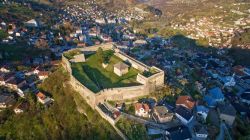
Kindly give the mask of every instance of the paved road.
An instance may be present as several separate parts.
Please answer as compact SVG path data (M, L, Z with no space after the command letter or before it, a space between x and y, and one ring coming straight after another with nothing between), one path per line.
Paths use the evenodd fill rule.
M232 140L231 136L226 125L224 125L226 124L222 122L220 125L220 132L218 136L217 135L216 140L224 140L225 138L225 134L227 134L227 139Z
M171 122L162 124L156 123L155 122L146 120L132 115L127 114L123 112L122 111L122 115L127 118L135 121L139 123L140 123L151 126L157 128L166 130L164 129L166 129L176 126L180 125L180 123L176 121L177 122Z
M139 123L143 123L142 124L151 126L155 128L163 129L163 130L173 127L180 125L180 122L178 121L174 121L162 124L157 123L153 121L149 121L136 116L132 115L122 112L121 111L121 115L131 120L133 120ZM112 106L108 103L106 101L105 105L111 110L118 110Z

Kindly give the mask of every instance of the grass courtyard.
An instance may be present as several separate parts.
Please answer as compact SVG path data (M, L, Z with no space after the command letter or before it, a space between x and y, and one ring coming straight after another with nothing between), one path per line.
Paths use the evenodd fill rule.
M139 72L138 70L131 67L129 69L128 73L120 77L116 75L113 71L114 67L115 64L122 61L120 58L112 54L109 61L108 66L105 68L102 67L102 63L99 60L99 56L95 54L92 55L88 57L87 56L87 61L82 63L74 63L72 64L72 68L73 76L88 88L94 92L96 93L103 89L109 88L122 87L132 86L139 85L139 84L136 80L137 75ZM104 51L104 55L106 53L111 53L110 49L109 51Z

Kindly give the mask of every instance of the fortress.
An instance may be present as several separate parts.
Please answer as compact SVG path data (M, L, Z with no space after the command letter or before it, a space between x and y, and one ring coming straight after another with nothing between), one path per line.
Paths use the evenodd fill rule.
M86 100L89 105L93 108L99 103L101 103L108 100L111 101L116 101L130 99L139 97L147 95L149 95L149 93L154 91L157 87L160 87L164 85L164 71L156 67L150 67L138 61L122 52L117 49L113 43L105 43L107 44L95 45L97 46L88 47L77 49L73 49L73 50L77 50L81 52L81 54L76 55L73 60L68 60L70 59L64 56L65 52L62 56L62 64L63 66L70 75L70 83L75 90L79 92L82 97ZM91 90L84 85L84 83L82 83L75 78L72 73L72 63L76 63L81 61L85 62L85 58L84 55L87 55L96 52L98 48L102 48L104 51L107 50L114 50L114 55L118 57L124 62L128 63L129 64L134 68L140 71L147 72L153 69L154 71L153 75L146 76L140 73L137 74L136 79L136 80L139 84L139 85L123 87L110 88L104 89L101 90L96 93Z

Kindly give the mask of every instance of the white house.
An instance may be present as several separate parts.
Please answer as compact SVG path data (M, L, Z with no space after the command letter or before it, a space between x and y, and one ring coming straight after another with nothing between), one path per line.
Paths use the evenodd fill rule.
M5 67L1 67L0 70L0 72L7 73L11 71Z
M25 23L26 26L31 27L38 27L38 22L34 19L32 19L26 22Z
M114 73L118 75L119 76L121 76L129 72L128 71L129 66L122 62L120 62L114 65Z
M205 140L208 136L208 131L207 130L204 126L200 125L195 125L194 127L195 137L198 139L204 139Z
M50 98L44 95L43 93L39 92L40 93L36 93L38 94L36 95L39 102L43 104L49 104L53 102L53 99Z
M44 80L44 79L48 78L49 72L45 71L40 71L38 74L38 76L40 80Z
M203 120L206 120L207 117L209 112L209 109L204 106L200 105L198 106L196 106L197 115L200 117L202 117Z
M135 109L135 115L142 117L150 117L149 112L150 110L148 105L146 104L141 103L137 103L134 105Z
M136 46L143 46L147 44L147 41L145 40L135 40L137 41L133 42L133 45Z

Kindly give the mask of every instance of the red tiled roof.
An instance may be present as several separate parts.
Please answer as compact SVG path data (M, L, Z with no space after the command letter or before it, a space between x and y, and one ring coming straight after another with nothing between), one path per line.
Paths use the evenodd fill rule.
M40 76L48 76L49 74L49 72L45 71L41 71L37 74Z
M194 105L195 105L195 101L189 96L179 96L179 97L176 102L176 105L181 105L189 109L193 109Z
M43 100L47 97L41 92L39 92L39 94L38 92L36 96L41 99Z
M137 103L133 106L135 106L135 110L140 110L142 107L147 113L149 110L149 106L147 104Z

